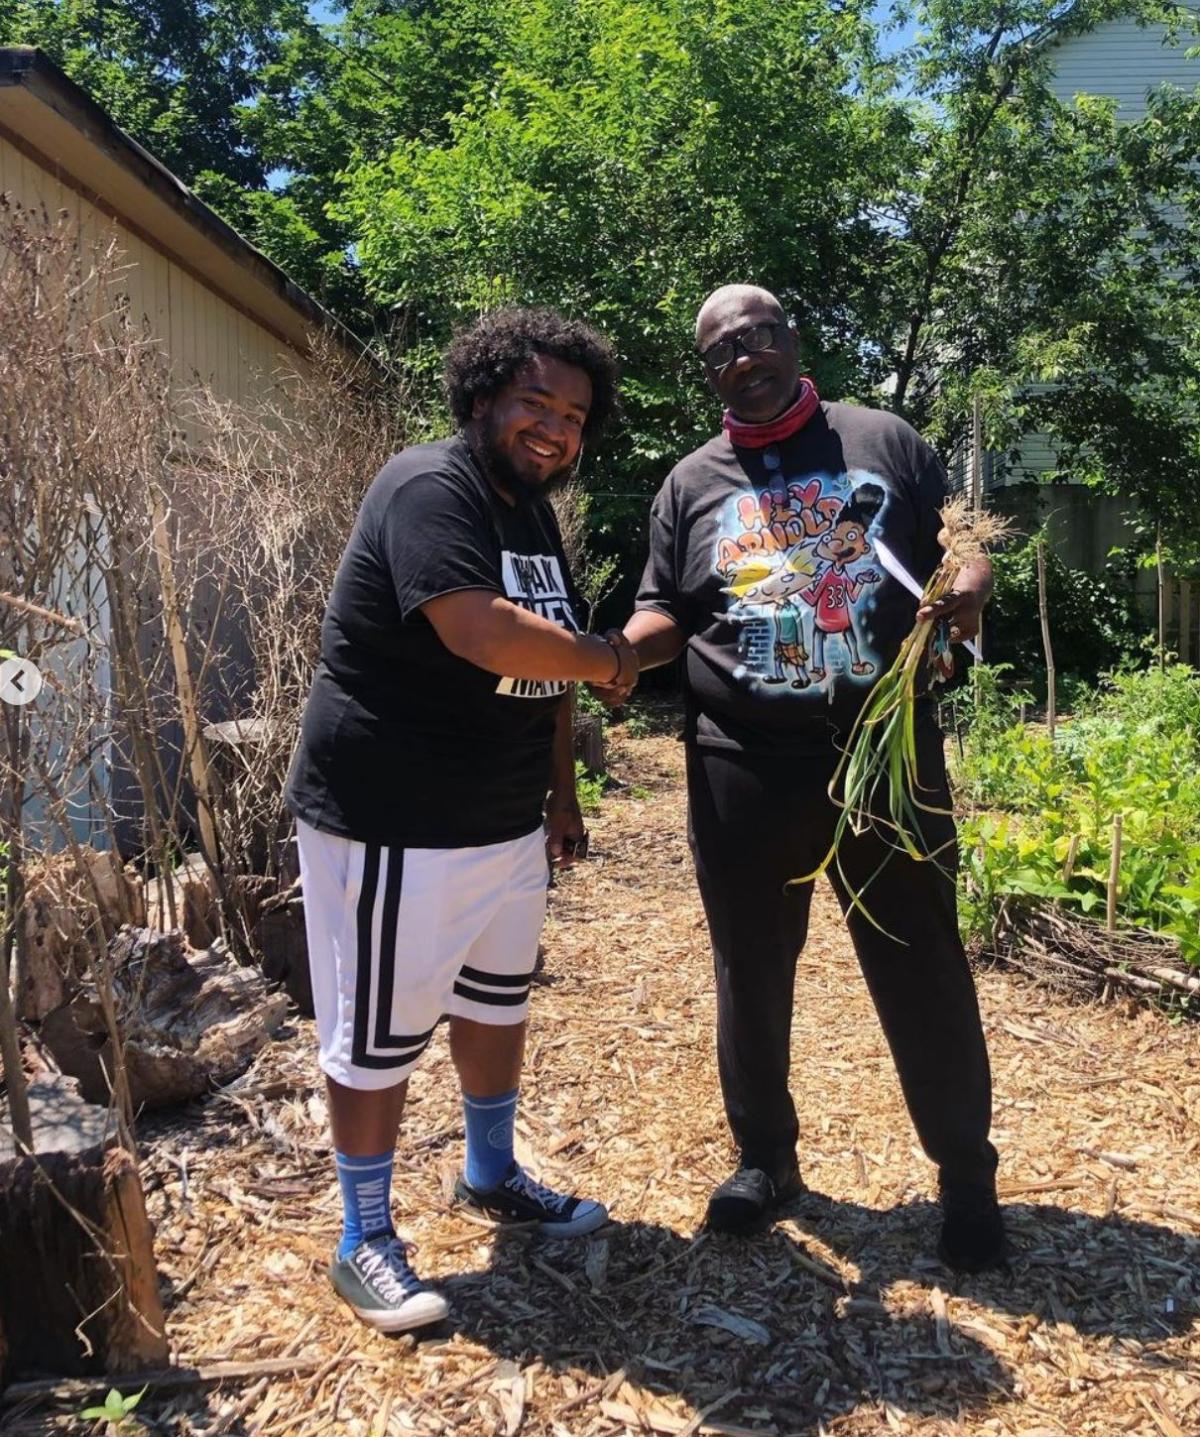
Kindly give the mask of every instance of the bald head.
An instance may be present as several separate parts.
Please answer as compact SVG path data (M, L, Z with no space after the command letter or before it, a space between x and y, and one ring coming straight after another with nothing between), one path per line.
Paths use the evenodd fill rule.
M724 285L711 294L700 309L696 324L696 344L704 362L709 385L736 417L751 423L767 422L783 411L797 396L799 377L795 339L778 298L758 285Z
M774 322L785 322L785 313L777 297L762 287L742 284L728 284L720 287L709 295L701 307L696 320L696 336L697 348L706 348L703 338L706 333L721 325L730 313L739 313L748 306Z

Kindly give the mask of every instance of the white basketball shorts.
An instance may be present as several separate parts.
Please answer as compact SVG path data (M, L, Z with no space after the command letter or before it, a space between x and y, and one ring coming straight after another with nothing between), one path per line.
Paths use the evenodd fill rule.
M396 1085L411 1073L443 1015L460 1016L488 1025L513 1025L526 1018L539 938L545 914L548 871L543 831L498 844L454 849L401 848L358 842L296 822L312 988L323 1071L341 1085L372 1091Z

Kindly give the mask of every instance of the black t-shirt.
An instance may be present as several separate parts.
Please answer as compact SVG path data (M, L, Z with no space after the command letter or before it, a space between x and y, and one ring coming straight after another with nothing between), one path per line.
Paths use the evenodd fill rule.
M689 706L689 736L700 744L735 749L823 753L844 740L872 686L891 665L914 621L917 602L880 564L872 540L882 538L918 582L924 584L940 560L938 507L944 502L945 474L938 458L911 427L891 413L826 402L795 436L762 449L735 447L724 433L687 457L669 475L652 506L649 555L636 606L669 614L686 633L685 690Z
M510 506L488 485L461 436L404 450L383 467L364 499L336 577L323 623L320 656L284 798L291 812L312 826L361 841L413 847L465 847L497 843L528 834L539 827L550 777L552 740L565 683L501 678L449 652L419 607L433 597L466 589L492 590L574 632L581 607L571 580L553 511L544 499Z

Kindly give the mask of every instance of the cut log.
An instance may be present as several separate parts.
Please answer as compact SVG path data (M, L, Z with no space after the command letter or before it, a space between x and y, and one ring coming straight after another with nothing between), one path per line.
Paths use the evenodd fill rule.
M98 915L100 933L108 939L124 924L146 921L140 880L123 867L116 855L87 848L79 850L86 869L82 874L74 854L65 851L28 865L24 909L27 959L17 1000L18 1014L27 1021L40 1021L47 1013L70 999L76 991L98 941L96 920Z
M269 993L258 969L238 966L218 944L201 954L189 953L179 930L166 934L143 928L125 928L112 941L109 952L115 1005L132 1105L155 1107L186 1101L239 1075L282 1023L288 1009L285 995ZM115 1062L98 993L89 981L72 1001L48 1014L42 1026L41 1038L61 1069L78 1079L85 1099L106 1103Z
M174 926L170 920L171 902L189 944L196 949L207 949L215 942L220 933L217 892L212 872L202 854L184 854L177 867L160 879L152 878L147 882L146 926L164 932ZM168 883L173 891L169 901L165 890Z
M298 880L292 887L266 903L253 935L255 946L260 954L263 974L270 983L282 987L304 1017L314 1017L314 1012L306 936L303 898Z
M576 713L574 721L574 755L591 773L600 774L604 773L604 728L602 716L597 714Z
M39 1370L76 1375L127 1372L163 1363L169 1356L150 1227L134 1159L115 1143L111 1114L83 1102L70 1079L57 1078L30 1086L36 1154L0 1163L0 1231L8 1235L0 1268L0 1386L13 1374Z

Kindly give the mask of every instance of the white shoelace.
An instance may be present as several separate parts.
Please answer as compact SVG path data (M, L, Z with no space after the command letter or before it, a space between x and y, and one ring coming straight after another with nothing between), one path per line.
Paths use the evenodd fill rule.
M371 1282L387 1302L400 1304L420 1289L420 1282L407 1261L407 1246L400 1238L392 1236L380 1247L373 1247L359 1259L359 1265L364 1277Z
M569 1195L560 1194L531 1178L523 1169L518 1167L515 1173L504 1184L518 1194L530 1198L555 1212L562 1212L569 1200Z

